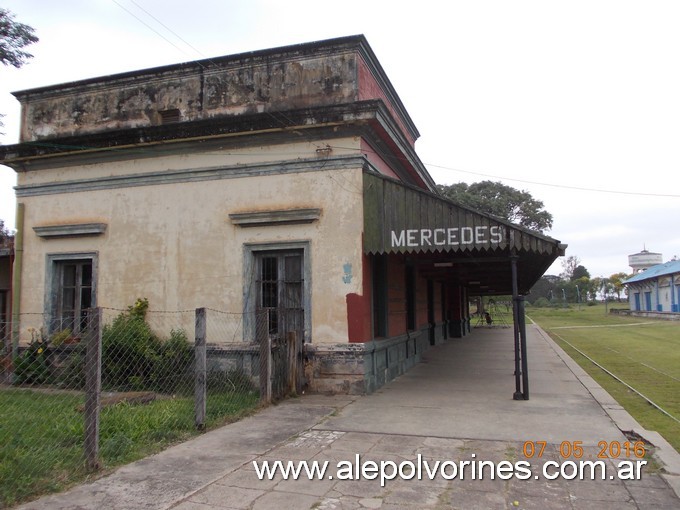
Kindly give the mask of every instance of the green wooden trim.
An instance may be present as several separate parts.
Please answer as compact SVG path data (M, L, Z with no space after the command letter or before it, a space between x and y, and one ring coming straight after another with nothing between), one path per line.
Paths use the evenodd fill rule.
M515 250L535 253L555 255L563 253L564 246L554 239L499 218L466 208L435 194L375 173L364 172L364 252L368 254L385 253L452 252L482 252Z

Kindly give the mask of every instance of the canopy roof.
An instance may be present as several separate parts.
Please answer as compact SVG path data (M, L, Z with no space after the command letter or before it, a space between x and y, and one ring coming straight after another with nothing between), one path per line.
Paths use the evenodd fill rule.
M639 273L623 282L624 285L641 282L642 281L668 275L680 273L680 260L675 260L653 266Z
M517 257L519 294L526 294L558 256L564 255L566 246L554 239L493 216L464 207L440 196L375 173L365 172L364 177L364 252L368 254L380 254L399 253L411 256L423 274L430 278L460 284L469 288L472 294L504 295L512 293L511 257Z

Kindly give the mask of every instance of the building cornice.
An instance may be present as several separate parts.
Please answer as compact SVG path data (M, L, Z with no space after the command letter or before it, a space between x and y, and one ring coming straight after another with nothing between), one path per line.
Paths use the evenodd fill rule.
M379 156L389 163L402 180L435 191L434 182L383 102L378 99L362 102L288 112L285 119L269 114L261 114L123 130L112 133L99 133L40 142L32 142L0 147L0 161L20 172L88 164L203 152L210 150L226 151L233 149L304 140L330 140L341 137L358 136L364 138ZM106 181L110 183L131 181L140 182L139 178L121 176L102 179L64 182L47 184L17 186L17 197L35 193L42 194L47 190L64 190L73 183L76 189L82 190L96 182ZM202 180L206 173L203 169L190 169L177 172L166 171L157 176L146 174L142 181L176 179L178 174L190 179ZM238 165L233 172L222 173L231 175L252 174L251 169L262 165ZM280 162L288 169L296 167ZM319 163L318 156L309 161Z
M254 69L260 69L261 79L276 81L279 77L275 70L278 66L315 61L325 59L329 62L324 68L335 69L346 65L345 75L315 77L323 83L309 82L312 87L308 93L291 100L293 104L314 106L334 104L341 95L347 100L359 101L362 95L357 57L361 59L379 87L381 94L370 93L372 98L385 97L412 141L419 137L418 131L364 35L351 36L211 58L94 78L50 86L14 92L25 111L35 104L39 113L47 108L54 110L56 104L73 109L65 119L72 120L83 115L89 120L73 122L70 132L111 132L120 124L149 126L156 123L150 110L168 108L182 108L188 116L181 121L205 120L214 117L230 117L257 108L270 113L287 112L291 107L279 98L258 97L259 92L228 108L211 106L210 98L217 98L209 81L222 79L230 73L240 76L241 72L252 73ZM179 87L185 87L187 95L182 105L169 106L157 99L151 99L154 103L147 106L142 117L131 120L124 117L125 105L120 103L122 99L155 88L164 91L150 97L171 95ZM22 127L22 140L48 140L60 137L58 133L50 134L50 129L56 127L48 123L43 126ZM93 97L100 104L107 105L100 111L92 107ZM319 94L318 86L330 86L327 93ZM70 130L60 123L57 129L64 133ZM324 80L339 81L324 85ZM243 87L247 87L246 83L239 83Z
M252 177L256 176L338 170L352 168L358 168L377 172L363 156L356 156L329 157L322 160L317 158L313 159L261 164L224 166L204 168L193 168L171 171L151 172L121 176L111 176L87 179L79 179L46 183L16 186L15 191L18 198L46 195L127 188L131 187L146 186Z
M40 160L51 160L44 166L51 169L58 158L96 154L117 152L128 157L141 157L134 152L141 148L147 149L153 147L155 151L152 155L157 158L159 153L175 144L202 142L237 138L250 139L258 138L257 143L261 145L261 136L283 135L287 137L294 136L297 140L313 136L311 132L331 128L336 131L341 128L355 126L388 113L379 99L346 104L293 110L281 114L261 113L146 127L124 129L0 146L0 162L18 171L40 169L29 165L37 165ZM193 151L200 151L203 147L195 144Z

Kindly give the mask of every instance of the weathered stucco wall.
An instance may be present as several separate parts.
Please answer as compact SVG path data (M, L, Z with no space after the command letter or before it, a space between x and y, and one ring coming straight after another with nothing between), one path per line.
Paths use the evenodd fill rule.
M83 82L42 91L29 91L17 94L22 106L22 120L21 141L33 141L53 137L79 135L110 130L159 125L169 121L192 121L227 115L236 115L278 111L351 102L358 99L357 59L356 50L352 48L332 54L302 55L293 53L275 61L271 56L253 56L232 60L227 58L153 70L88 82Z
M360 154L360 139L353 137L324 141L293 141L275 144L263 144L256 147L247 147L221 146L211 146L203 151L197 151L195 143L189 152L186 148L179 148L173 153L158 153L155 148L141 148L124 155L126 159L117 159L111 163L101 162L101 154L93 155L93 163L87 163L76 166L61 166L45 171L25 171L17 172L17 187L45 184L59 182L64 184L82 179L93 180L111 177L133 177L146 174L168 173L168 179L172 178L173 172L188 171L198 173L205 170L218 169L233 169L234 173L250 166L276 165L297 160L319 160L319 166L323 165L324 153L318 154L317 149L328 144L332 145L331 157L355 156ZM260 173L268 171L263 168Z
M46 258L48 254L87 252L99 252L97 301L99 306L123 309L140 297L148 297L152 310L190 310L201 306L238 313L244 310L244 244L281 243L289 241L309 241L312 270L311 294L312 341L316 343L348 342L346 295L363 293L361 238L363 223L361 168L323 170L324 164L320 159L317 171L281 174L269 167L269 174L233 178L128 187L20 197L25 206L24 266L21 313L43 312L46 290ZM20 173L19 185L56 180L86 179L120 173L130 176L161 171L166 168L214 166L219 163L225 167L236 166L248 157L251 165L282 157L281 147L263 147L235 154L213 151L209 154L151 159ZM319 220L309 224L244 228L231 223L229 213L316 207L322 211ZM107 223L106 232L97 236L56 238L40 238L31 227L80 223ZM22 330L35 325L23 320ZM341 143L351 149L352 138ZM184 328L193 333L193 322ZM300 150L298 156L309 156Z

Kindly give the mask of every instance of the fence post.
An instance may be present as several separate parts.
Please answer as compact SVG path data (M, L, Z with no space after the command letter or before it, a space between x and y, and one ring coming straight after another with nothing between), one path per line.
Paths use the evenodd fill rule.
M88 469L95 470L99 469L99 437L100 415L102 344L101 308L95 308L91 312L86 341L85 370L85 384L86 392L85 397L84 420L85 431L84 444L86 462Z
M271 339L268 333L268 328L261 325L257 329L257 339L259 346L260 370L260 397L262 402L266 403L270 403L272 399L272 386L271 382L272 376ZM256 318L257 322L264 321L268 324L268 317L266 312L261 317Z
M286 333L288 360L287 359L288 368L288 380L289 392L294 395L297 391L297 379L298 375L297 352L297 335L295 331L290 331Z
M206 336L206 308L197 308L195 314L195 346L194 350L195 360L195 422L197 430L204 430L205 426L206 413L207 385L206 375L207 369Z
M296 358L295 360L297 373L296 388L296 393L301 395L304 385L305 381L304 362L304 337L301 331L296 336L296 347L295 345ZM417 342L417 340L414 344L414 349Z

